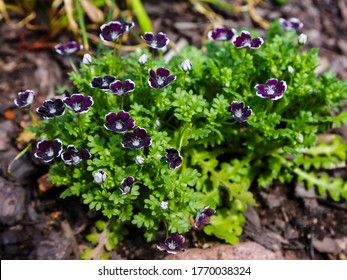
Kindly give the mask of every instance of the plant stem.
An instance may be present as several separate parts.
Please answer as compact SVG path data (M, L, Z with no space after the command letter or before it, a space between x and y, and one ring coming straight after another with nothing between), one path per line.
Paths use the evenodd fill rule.
M78 73L78 70L73 61L70 55L69 54L68 58L71 66L74 72Z
M78 126L79 134L80 138L83 139L83 136L81 124L81 118L79 113L78 112L77 117Z
M79 0L75 0L75 3L77 11L79 23L81 31L82 38L83 42L84 48L88 50L89 48L89 43L87 35L86 27L85 26L83 10L80 5L80 1Z
M8 166L7 170L8 174L11 174L9 175L14 176L14 173L10 170L12 169L12 165L13 165L15 161L22 157L31 147L33 144L33 142L32 142L28 144L25 149L24 149L12 160Z

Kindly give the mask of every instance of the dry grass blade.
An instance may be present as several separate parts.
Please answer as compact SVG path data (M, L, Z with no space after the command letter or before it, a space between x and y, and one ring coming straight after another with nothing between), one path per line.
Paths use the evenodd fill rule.
M92 22L97 23L102 23L106 20L105 19L103 12L92 3L91 1L87 0L80 0L81 5L83 8L83 9Z
M71 30L74 34L78 34L78 29L79 29L77 24L74 18L73 11L74 13L73 1L71 0L64 0L64 4L66 13L68 20L68 25Z

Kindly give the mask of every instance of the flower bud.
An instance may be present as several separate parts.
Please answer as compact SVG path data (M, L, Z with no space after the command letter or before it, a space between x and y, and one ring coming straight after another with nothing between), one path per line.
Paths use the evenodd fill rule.
M303 33L302 33L298 36L298 40L299 44L303 44L302 45L306 44L307 40L307 35Z
M184 69L182 70L186 72L191 70L192 68L192 63L189 59L185 59L181 64L181 68Z
M294 73L294 68L292 66L288 66L288 72L290 73Z
M99 169L94 175L94 181L99 184L101 184L106 181L106 180L108 176L108 174L104 171L101 169Z
M84 64L90 64L92 61L92 56L90 54L86 53L87 54L84 54L82 61Z
M164 201L163 200L160 204L160 208L164 211L167 211L168 209L168 202Z
M140 165L143 164L144 160L145 159L141 156L136 156L135 162L137 162L135 163Z
M146 54L142 54L138 59L139 64L142 65L143 65L148 62L148 56Z

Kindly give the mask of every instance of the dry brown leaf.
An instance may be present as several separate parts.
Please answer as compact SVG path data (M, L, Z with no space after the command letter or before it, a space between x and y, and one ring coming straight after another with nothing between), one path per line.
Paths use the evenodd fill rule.
M48 178L50 175L51 174L47 173L45 174L39 178L37 182L38 182L38 186L41 194L42 194L53 188L54 185L50 182L49 183Z
M83 9L92 22L97 23L103 23L105 20L103 12L92 3L91 1L87 0L80 0L81 6L82 4Z
M17 143L24 144L28 143L35 139L36 138L34 133L26 129L22 131L17 138Z
M15 120L16 118L16 113L15 111L11 109L6 109L8 110L5 110L3 114L4 114L4 117L8 120Z

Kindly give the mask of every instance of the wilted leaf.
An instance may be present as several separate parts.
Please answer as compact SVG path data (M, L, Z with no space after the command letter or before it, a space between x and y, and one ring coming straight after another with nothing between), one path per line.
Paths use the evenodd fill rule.
M80 2L85 12L92 22L97 23L103 23L105 20L103 12L94 5L91 1L87 0L80 0Z

